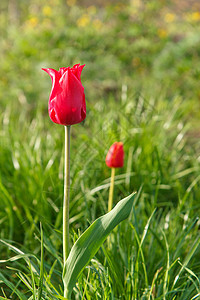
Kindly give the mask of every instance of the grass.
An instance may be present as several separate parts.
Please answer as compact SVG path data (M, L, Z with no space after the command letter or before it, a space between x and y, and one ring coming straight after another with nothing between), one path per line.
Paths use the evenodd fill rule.
M152 1L134 15L132 5L125 5L119 10L114 6L90 10L76 5L70 6L67 20L61 3L55 6L51 16L45 16L42 9L37 15L38 23L33 26L34 11L21 15L20 25L14 28L1 19L4 30L1 51L4 58L1 71L0 95L1 99L0 130L0 240L1 263L0 280L0 299L62 299L62 220L63 174L64 128L50 122L47 111L47 104L50 87L50 80L40 71L40 67L58 67L79 62L86 64L82 78L87 98L87 117L85 123L72 127L71 162L70 240L71 246L81 233L98 217L106 213L110 178L110 171L105 164L105 156L111 144L116 141L123 141L126 155L124 168L117 170L114 195L114 204L136 190L137 196L129 219L120 224L111 235L111 250L105 243L79 278L72 299L191 299L200 299L199 268L199 199L200 193L199 138L199 49L198 36L199 22L186 20L184 15L176 16L176 21L166 25L162 18L165 7ZM83 13L90 19L88 24L79 27ZM180 25L185 29L185 34L177 41ZM158 34L160 29L167 30L167 36L161 38ZM39 9L41 5L35 0L35 7ZM100 24L98 30L90 24Z

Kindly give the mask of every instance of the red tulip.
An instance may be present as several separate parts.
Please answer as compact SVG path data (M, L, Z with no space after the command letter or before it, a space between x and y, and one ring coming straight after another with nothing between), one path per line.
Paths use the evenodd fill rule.
M68 67L63 67L59 69L59 71L49 68L43 70L47 72L50 76L52 81L52 87L49 100L49 104L48 108L50 117L53 122L58 124L65 125L71 125L76 124L81 122L85 119L86 115L86 108L85 99L84 88L81 82L81 74L82 70L85 65L76 64L72 68Z
M124 154L123 143L121 142L115 142L110 148L107 154L106 159L106 163L108 167L113 168L119 168L123 167L124 163Z

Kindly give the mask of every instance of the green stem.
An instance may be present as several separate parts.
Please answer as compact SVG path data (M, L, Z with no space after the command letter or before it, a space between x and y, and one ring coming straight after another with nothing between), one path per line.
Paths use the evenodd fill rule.
M115 169L115 168L111 168L111 175L110 188L109 193L108 208L108 212L112 210L113 202L114 185Z
M67 259L69 252L69 208L70 188L70 126L65 126L65 158L64 177L64 191L63 210L63 256L64 266ZM67 300L67 291L64 286L64 296Z

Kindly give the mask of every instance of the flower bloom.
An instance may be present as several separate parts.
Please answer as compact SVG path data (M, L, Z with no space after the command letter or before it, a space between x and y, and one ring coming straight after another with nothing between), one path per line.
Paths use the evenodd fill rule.
M52 81L52 87L49 99L49 106L48 104L49 115L52 121L55 123L67 126L67 125L71 125L76 124L81 122L85 119L86 115L86 108L85 99L84 88L81 82L81 74L82 70L85 65L76 64L72 68L68 67L63 67L59 69L59 71L49 68L43 70L47 72L50 76Z
M115 142L110 148L107 154L106 159L106 163L108 167L113 168L119 168L123 167L124 163L124 154L123 143L121 142Z

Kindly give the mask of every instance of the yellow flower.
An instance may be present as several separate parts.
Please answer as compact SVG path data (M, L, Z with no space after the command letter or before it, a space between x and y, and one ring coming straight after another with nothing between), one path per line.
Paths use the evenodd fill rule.
M42 12L44 16L48 17L52 15L52 10L50 6L44 6L42 10Z
M77 23L78 27L86 27L90 22L90 17L88 15L84 14L82 17L77 20Z
M159 37L162 38L166 38L168 35L168 33L165 29L161 28L160 29L159 28L157 32Z
M173 13L167 13L164 18L167 23L170 23L174 21L176 17Z
M38 18L36 17L32 17L27 21L27 25L30 27L36 27L38 24Z
M200 12L196 11L198 12L193 12L191 15L191 20L194 21L199 21L200 19Z
M200 12L198 11L190 13L186 13L184 17L186 18L184 19L190 22L196 22L200 21Z

